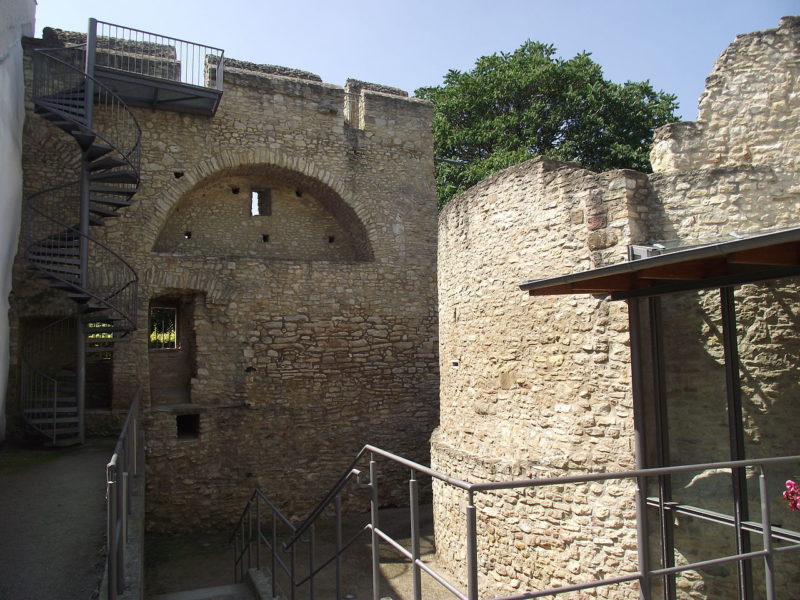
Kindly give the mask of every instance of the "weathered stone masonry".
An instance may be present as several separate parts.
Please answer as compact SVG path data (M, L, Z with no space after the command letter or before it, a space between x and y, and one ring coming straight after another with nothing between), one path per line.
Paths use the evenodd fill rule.
M628 171L597 174L540 157L489 177L451 202L439 219L440 423L432 438L432 467L468 481L491 481L632 468L635 456L627 304L589 295L529 298L516 287L521 281L581 271L626 260L626 245L668 241L683 245L797 225L800 206L797 124L800 120L800 19L789 17L777 29L739 37L721 57L708 80L697 123L678 123L657 130L652 157L655 173L649 176ZM612 482L604 485L566 486L523 493L477 494L480 588L488 595L506 594L636 571L634 490L629 483ZM748 457L793 454L800 430L797 408L800 341L796 318L799 297L795 280L737 288L743 398ZM717 292L671 295L664 303L666 362L673 464L724 460L728 452ZM444 486L433 486L437 555L458 575L465 576L464 496ZM676 526L677 561L699 560L730 551L729 534L681 517ZM715 510L729 511L729 477L707 472L700 477L675 480L676 499ZM678 577L680 598L730 598L736 570L733 565ZM780 596L791 597L797 573L789 557L778 564ZM772 510L785 526L798 529L797 515L788 514L776 486ZM639 597L635 586L598 589L592 597ZM775 473L775 486L796 473Z
M131 263L140 276L139 329L116 347L113 362L113 410L124 410L136 386L143 386L146 410L148 521L150 528L162 530L224 525L236 518L248 493L258 484L297 517L318 499L364 443L373 443L427 462L427 441L437 419L437 316L435 292L435 214L430 106L399 91L352 80L343 88L319 82L316 76L233 61L227 67L221 105L213 118L135 108L142 130L142 183L135 202L121 217L92 233ZM179 311L179 349L148 351L148 306L175 306ZM46 122L28 114L25 168L29 180L50 169L49 158L33 150L35 144L62 144L66 136ZM271 203L268 214L251 215L251 192L266 193ZM15 318L27 315L20 282ZM391 478L383 501L396 504ZM181 421L192 425L181 437L176 434Z

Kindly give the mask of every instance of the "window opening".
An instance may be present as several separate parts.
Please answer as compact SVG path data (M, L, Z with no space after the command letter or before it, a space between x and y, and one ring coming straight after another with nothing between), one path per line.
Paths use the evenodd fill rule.
M173 174L175 179L179 179L184 176L184 172L180 171L174 171Z
M176 416L176 431L178 439L196 439L199 437L200 425L200 414L181 414Z
M177 309L166 307L152 307L150 313L149 349L177 349Z
M271 190L266 189L264 190L252 190L251 195L251 216L271 216Z
M269 234L262 234L262 242L267 243L270 241L270 237Z
M192 233L191 231L185 231L183 235L184 239L191 239Z
M235 186L231 188L231 192L234 194L239 194L240 190L241 189L237 186Z
M335 242L335 236L331 235L329 236L328 237L328 243L331 244Z

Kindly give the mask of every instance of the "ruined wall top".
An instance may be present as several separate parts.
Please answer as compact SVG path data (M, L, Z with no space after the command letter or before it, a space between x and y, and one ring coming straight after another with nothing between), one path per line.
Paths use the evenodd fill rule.
M800 134L797 127L800 116L800 16L782 18L778 28L739 36L720 56L706 82L706 87L700 101L698 121L674 123L656 130L651 157L653 169L657 172L686 171L727 166L776 164L792 169L800 168Z

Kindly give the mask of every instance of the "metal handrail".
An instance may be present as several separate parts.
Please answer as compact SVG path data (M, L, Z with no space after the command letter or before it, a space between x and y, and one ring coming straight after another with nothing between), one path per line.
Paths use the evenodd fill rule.
M93 32L96 37L96 55L105 57L109 64L96 63L99 67L156 78L199 87L222 89L224 62L224 53L223 49L162 35L147 31L97 20L90 18L90 37ZM217 68L217 75L212 85L208 70L210 64Z
M347 469L323 499L296 528L261 490L256 490L251 496L234 533L234 569L237 578L241 578L245 559L252 566L252 545L256 545L255 567L261 568L260 546L263 542L271 552L272 594L276 594L276 567L280 566L289 578L290 598L295 599L295 588L308 582L310 599L314 596L313 579L320 571L335 561L337 566L337 598L341 595L340 555L347 549L341 544L341 493L346 483L363 473L354 467L369 453L370 461L369 482L361 485L371 490L371 522L349 542L348 546L367 529L372 533L373 600L380 599L379 576L380 557L378 547L380 541L386 542L412 563L414 600L421 599L420 575L423 570L460 600L478 600L477 508L474 496L481 492L578 484L616 480L634 480L638 487L636 502L644 507L650 502L643 489L648 479L685 472L756 467L759 471L759 489L761 508L761 521L736 525L732 519L716 518L715 523L736 527L746 527L754 533L762 535L764 549L659 569L650 569L641 556L638 570L605 578L496 598L492 600L525 600L629 582L638 582L644 598L650 598L651 579L719 564L764 558L766 598L775 599L773 564L774 554L800 550L800 533L779 528L774 530L771 524L766 467L800 461L800 455L748 460L727 461L615 472L606 472L494 482L470 483L450 476L372 445L365 445ZM424 474L467 493L466 521L467 539L467 588L465 594L420 558L417 483L417 474ZM378 520L378 490L376 456L411 469L409 485L412 537L409 551L380 528ZM316 567L314 553L315 523L332 501L336 503L337 539L335 552ZM295 545L299 540L310 544L309 575L298 580ZM290 527L291 538L279 547L284 552L292 552L288 566L277 554L279 549L274 524L279 518ZM273 515L272 541L268 540L261 530L261 517L257 503L259 499L265 500ZM697 515L694 507L672 505L668 508L677 513ZM640 539L638 545L640 555L646 550L647 539ZM793 544L779 548L773 547L773 539ZM309 539L303 538L304 533L309 533Z
M141 390L137 390L110 460L106 467L107 533L107 555L106 559L108 600L114 600L125 591L125 570L129 527L128 520L131 510L132 485L130 485L130 476L138 477L140 470L140 459L142 448L139 438L140 434L140 410Z
M42 217L56 226L54 235L70 235L86 238L92 248L100 249L109 255L118 268L116 272L122 274L109 294L101 295L91 284L84 288L68 278L51 273L52 278L78 289L94 300L97 304L113 311L125 319L132 328L136 328L136 306L138 275L133 267L120 255L105 244L90 236L85 236L75 227L44 209L39 208L35 203L44 198L59 198L53 193L77 186L79 182L71 182L51 187L30 196L26 202L25 208ZM30 215L27 219L25 246L26 257L33 257L37 245L45 238L34 235L34 229L41 235L41 231L31 225ZM126 304L111 301L126 290L130 291L122 301L128 300ZM102 272L106 275L115 269L106 264Z
M104 129L98 129L94 124L88 129L86 118L77 118L74 113L68 113L55 107L47 107L52 111L75 123L88 132L107 143L128 165L138 176L140 172L141 154L141 127L136 117L124 100L94 76L85 72L82 65L73 65L54 53L61 54L79 49L84 56L86 44L56 48L36 49L35 57L45 56L51 61L59 64L71 71L72 81L79 85L89 81L93 84L92 99L86 98L87 110L92 102L111 106L112 114L105 125L113 131L134 138L127 140L112 136ZM44 77L40 74L46 69L34 61L34 100L43 100L64 91L72 91L75 86L64 86L64 81L57 78ZM62 83L61 90L53 89L52 85Z

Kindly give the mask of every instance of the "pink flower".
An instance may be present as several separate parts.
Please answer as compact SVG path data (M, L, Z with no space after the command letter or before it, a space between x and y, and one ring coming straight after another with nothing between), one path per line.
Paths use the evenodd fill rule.
M787 480L785 483L787 490L783 492L783 498L788 501L788 508L793 511L800 511L800 488L797 483L792 480Z

